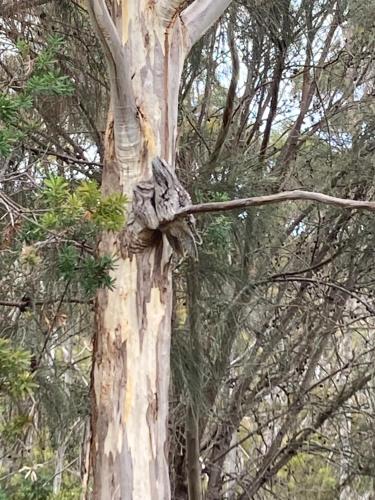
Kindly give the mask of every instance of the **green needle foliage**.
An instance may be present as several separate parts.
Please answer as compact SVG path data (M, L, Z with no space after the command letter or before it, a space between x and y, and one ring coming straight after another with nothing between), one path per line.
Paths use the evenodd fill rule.
M63 37L51 36L47 40L46 47L32 60L30 48L27 42L22 40L15 44L24 63L30 65L30 71L24 83L11 92L0 92L0 155L5 157L10 154L12 147L24 137L27 130L37 128L37 124L33 124L31 117L26 115L27 110L32 110L39 96L71 96L74 92L74 84L68 76L62 75L57 65L57 54L63 50L64 42Z
M58 270L61 277L68 282L74 281L80 283L86 295L92 295L98 287L112 288L114 283L109 274L114 268L115 264L114 258L110 256L93 257L85 252L85 241L93 242L99 231L105 230L112 231L120 231L125 225L125 208L127 200L123 194L118 193L105 197L101 196L98 184L92 180L80 182L72 192L66 179L61 176L50 175L44 182L40 191L35 198L36 211L33 219L26 224L21 237L30 245L37 245L39 241L54 237L71 241L58 250ZM30 264L30 258L35 262L36 253L30 250L27 255Z
M0 338L0 399L6 397L17 398L26 396L31 390L35 384L29 371L30 361L30 355L27 351L20 349L14 349L9 340Z
M116 193L106 197L101 196L98 184L94 180L82 181L78 186L74 192L70 191L68 182L62 176L51 176L44 181L40 197L44 202L47 211L43 214L40 220L40 224L46 229L63 229L73 223L93 224L97 229L118 231L123 228L125 221L125 217L124 212L127 201L126 196L120 193Z

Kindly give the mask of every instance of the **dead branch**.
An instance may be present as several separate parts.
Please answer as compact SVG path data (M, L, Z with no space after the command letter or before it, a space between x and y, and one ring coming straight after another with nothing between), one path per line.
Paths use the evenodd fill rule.
M292 190L270 195L233 200L225 202L210 202L187 206L179 210L176 215L177 217L191 214L228 211L238 209L242 209L254 206L263 206L263 205L280 203L288 201L310 201L346 209L356 209L370 211L375 211L375 201L365 201L340 198L320 193L300 190Z

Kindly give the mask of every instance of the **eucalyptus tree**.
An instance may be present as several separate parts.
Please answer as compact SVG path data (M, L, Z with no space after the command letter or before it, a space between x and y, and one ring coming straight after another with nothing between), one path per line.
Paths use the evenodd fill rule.
M113 276L116 281L116 289L99 291L96 306L97 329L93 370L93 396L92 447L94 498L170 499L167 437L168 413L169 361L172 301L171 264L171 243L176 247L184 246L183 238L192 238L187 227L180 229L171 223L178 210L190 202L174 174L179 88L184 61L190 49L225 10L231 0L197 0L188 4L181 0L139 1L119 1L89 0L87 4L91 15L93 27L101 41L107 61L111 96L104 148L104 163L101 189L106 194L120 191L126 195L130 206L128 225L123 233L103 233L98 247L101 254L115 254L119 257ZM154 161L159 156L163 161Z
M360 118L370 94L368 54L349 37L350 46L334 36L345 27L345 16L338 2L237 2L222 23L216 22L231 1L125 0L51 3L62 11L61 30L74 44L54 57L71 79L58 80L76 86L72 101L34 100L38 127L30 127L4 169L12 174L8 200L18 199L18 170L24 167L23 149L38 156L27 156L26 177L35 189L40 165L68 176L85 176L101 178L102 198L98 197L97 185L87 183L71 195L63 178L49 179L42 192L55 206L57 197L64 202L61 210L43 206L45 222L56 221L56 212L71 223L58 236L68 238L87 258L65 250L62 260L49 262L67 277L55 316L67 297L68 284L79 278L81 287L99 288L95 305L96 323L92 377L92 435L91 456L94 498L171 498L168 464L172 470L173 498L186 497L185 466L190 499L201 499L201 457L210 473L208 498L262 493L300 452L313 445L318 431L328 421L332 444L337 434L332 429L340 420L339 411L355 396L363 397L371 377L365 343L358 342L354 360L339 349L338 328L350 333L345 317L352 308L349 299L360 299L363 308L369 304L354 288L369 269L366 262L372 244L350 212L339 213L308 208L301 213L295 205L277 210L244 209L274 202L303 199L350 208L374 209L374 203L358 201L372 195L368 180L367 152L370 118ZM9 78L9 96L20 90L9 75L16 70L23 89L30 76L41 78L37 54L29 48L39 49L41 28L56 30L54 19L43 9L36 19L25 15L5 23L7 36L26 59L30 56L29 65L9 59L2 68ZM188 299L188 342L176 329L173 396L184 403L174 405L168 419L169 356L171 335L173 253L193 255L187 266L183 259L175 271L177 293ZM105 135L100 124L107 91L98 47L86 27L86 8L90 13L93 29L101 42L108 69L110 102ZM194 261L197 240L192 213L238 209L242 212L198 222L206 242L199 250L199 262ZM93 259L86 238L92 219L101 221L97 260ZM2 2L6 16L25 8L47 6L48 1L20 2ZM341 137L348 132L352 109L359 110L353 151ZM333 190L347 200L299 190L274 194L281 187ZM189 403L176 381L179 374L191 384ZM354 161L364 174L355 181L344 169ZM236 471L226 461L231 452L243 450ZM196 201L213 201L194 206L177 177L175 168ZM55 345L51 334L41 341L42 355ZM74 120L88 128L86 136L69 127ZM24 109L9 121L12 130L20 124ZM29 40L28 48L19 43L19 25ZM90 162L94 142L102 158ZM33 78L34 90L45 86L46 80ZM220 72L220 65L231 68L229 88L227 75ZM121 207L127 198L127 221L125 225ZM12 295L21 291L10 285L11 273L6 284ZM179 276L188 267L187 285ZM167 427L172 426L176 432L168 439ZM46 281L34 274L34 285ZM185 332L187 327L177 316L176 321ZM355 368L346 379L348 363ZM246 65L244 93L240 89ZM356 76L354 86L348 80L348 74ZM322 382L319 377L324 370L329 372ZM81 319L81 312L74 309L71 313ZM87 70L80 65L84 53ZM181 139L178 153L176 143L179 132ZM311 410L312 417L308 422L305 412ZM337 455L343 450L330 446ZM328 32L322 43L318 36ZM368 283L361 290L368 294Z

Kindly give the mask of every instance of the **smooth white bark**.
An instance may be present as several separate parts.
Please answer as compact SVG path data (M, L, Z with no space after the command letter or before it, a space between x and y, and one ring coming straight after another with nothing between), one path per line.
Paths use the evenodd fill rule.
M204 34L221 16L230 4L232 0L196 0L181 13L181 18L188 32L191 46L193 46Z
M114 117L114 130L116 155L117 159L123 163L130 164L134 163L134 153L139 145L140 141L140 132L134 93L131 82L131 68L127 61L126 52L116 26L109 12L105 0L88 0L87 4L93 25L102 45L106 59L111 85L111 111Z
M178 15L179 11L181 10L183 6L186 2L186 0L157 0L156 7L157 12L162 23L166 26L168 26L176 15Z
M91 454L93 460L94 498L98 500L170 500L170 490L168 471L168 392L170 365L169 358L171 327L172 292L170 259L171 248L164 234L156 233L155 238L136 248L129 232L125 234L104 233L98 245L99 255L117 255L116 269L111 273L116 283L115 290L99 290L96 303L96 317L97 331L94 348L92 425L93 435ZM184 60L191 46L191 39L180 13L183 2L176 0L155 2L151 0L89 0L89 8L95 29L103 45L108 64L112 99L106 132L102 190L106 195L121 190L131 201L136 183L150 181L152 160L158 155L173 166L175 156L179 86ZM189 10L192 28L196 37L203 26L197 20L202 2L195 1L196 16ZM210 9L204 30L208 29L225 7L223 3L223 9Z

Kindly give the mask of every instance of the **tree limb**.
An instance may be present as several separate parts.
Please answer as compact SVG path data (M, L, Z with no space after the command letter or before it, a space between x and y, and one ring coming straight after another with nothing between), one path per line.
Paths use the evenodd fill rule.
M131 83L130 67L126 62L126 53L106 4L105 0L89 0L87 4L94 28L98 37L102 44L108 66L110 80L112 103L115 120L115 135L121 135L126 134L130 142L135 143L138 141L139 125L136 117L137 113L134 94ZM117 146L120 146L122 140L119 140Z
M229 132L230 127L233 114L240 69L240 62L233 30L236 20L235 16L232 11L231 18L228 29L228 41L232 62L232 76L227 95L226 102L223 114L221 128L217 138L213 153L210 158L209 162L211 165L217 162Z
M339 284L332 282L311 278L305 277L300 277L296 276L294 277L288 276L282 277L282 276L274 278L272 276L270 281L277 283L288 282L293 282L310 283L316 286L324 286L336 289L355 299L365 307L369 313L375 316L375 310L371 306L371 305L361 298L358 294Z
M263 205L279 203L287 201L310 201L335 206L339 208L352 209L360 209L370 211L375 211L375 201L364 201L339 198L319 193L300 190L288 191L275 194L234 200L223 202L211 202L187 206L179 210L176 215L177 217L190 214L227 211L231 210Z
M188 2L185 0L158 0L156 5L156 9L163 25L169 25L173 19L184 6Z
M224 12L231 2L233 0L195 0L193 3L183 10L180 16L187 29L190 40L190 47L194 45L215 22Z
M51 299L43 301L42 300L33 302L30 299L26 300L24 299L18 302L16 301L12 301L0 300L0 306L7 307L15 307L20 309L29 308L33 305L39 306L40 305L44 305L56 303L62 300L57 298L55 299ZM89 305L94 303L94 299L65 299L61 301L64 302L62 303L79 304L84 304Z

